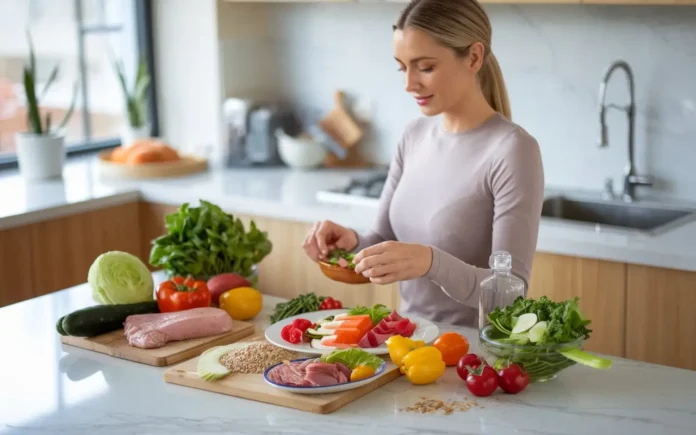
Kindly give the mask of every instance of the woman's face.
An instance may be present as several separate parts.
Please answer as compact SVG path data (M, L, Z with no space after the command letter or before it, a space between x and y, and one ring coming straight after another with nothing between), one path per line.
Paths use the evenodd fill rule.
M438 43L435 39L422 31L412 28L406 28L402 30L394 30L394 56L405 79L405 90L414 97L423 114L431 116L450 111L458 105L467 100L472 91L478 87L476 75L480 67L479 51L484 47L479 43L473 44L467 57L457 56L455 51Z

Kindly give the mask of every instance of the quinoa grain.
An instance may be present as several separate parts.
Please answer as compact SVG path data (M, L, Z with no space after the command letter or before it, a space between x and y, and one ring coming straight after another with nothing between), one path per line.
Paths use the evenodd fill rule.
M253 343L245 347L230 350L221 357L220 363L233 373L254 374L258 374L262 373L269 367L280 362L297 358L299 354L295 352L286 350L265 342Z

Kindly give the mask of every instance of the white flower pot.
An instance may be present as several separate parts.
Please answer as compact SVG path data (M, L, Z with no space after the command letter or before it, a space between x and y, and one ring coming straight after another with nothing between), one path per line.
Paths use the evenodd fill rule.
M134 141L138 139L142 139L150 137L150 126L147 124L141 127L133 127L127 124L122 127L121 136L121 146L127 147L131 145Z
M65 159L65 139L64 135L56 135L52 134L44 135L38 135L31 133L26 133L22 132L15 135L16 148L19 170L21 175L27 180L42 180L56 178L61 178Z

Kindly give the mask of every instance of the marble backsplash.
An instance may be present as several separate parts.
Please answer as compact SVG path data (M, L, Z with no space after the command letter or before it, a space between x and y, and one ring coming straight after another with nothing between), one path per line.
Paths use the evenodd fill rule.
M639 172L653 176L657 183L648 191L659 196L696 200L696 172L691 168L696 162L696 7L661 7L554 5L485 5L494 28L493 49L501 64L510 96L514 120L539 139L549 186L600 190L606 178L613 178L617 191L621 185L623 168L627 160L627 116L614 110L608 116L609 148L597 147L599 129L598 98L600 80L611 61L625 59L634 71L637 112L635 131L636 163ZM388 163L406 122L420 114L413 99L404 92L402 78L392 57L391 25L403 4L367 4L294 4L265 6L261 13L267 30L244 36L230 32L222 37L223 67L227 96L247 92L252 81L255 91L276 94L327 110L333 105L333 92L340 87L352 98L371 101L373 119L361 150L374 162ZM612 77L608 90L608 101L622 104L629 101L625 76L619 71ZM223 29L245 19L243 14L228 10L220 24Z

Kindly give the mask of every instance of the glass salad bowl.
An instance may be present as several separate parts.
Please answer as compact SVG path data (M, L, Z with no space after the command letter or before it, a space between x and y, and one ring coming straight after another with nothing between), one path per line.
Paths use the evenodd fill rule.
M503 337L492 325L487 325L479 332L479 344L482 350L495 358L495 363L488 361L497 371L509 362L514 362L529 374L531 382L544 382L554 379L558 373L567 368L574 365L576 361L568 358L561 352L580 350L584 342L582 338L572 342L546 345L517 344L498 341Z

